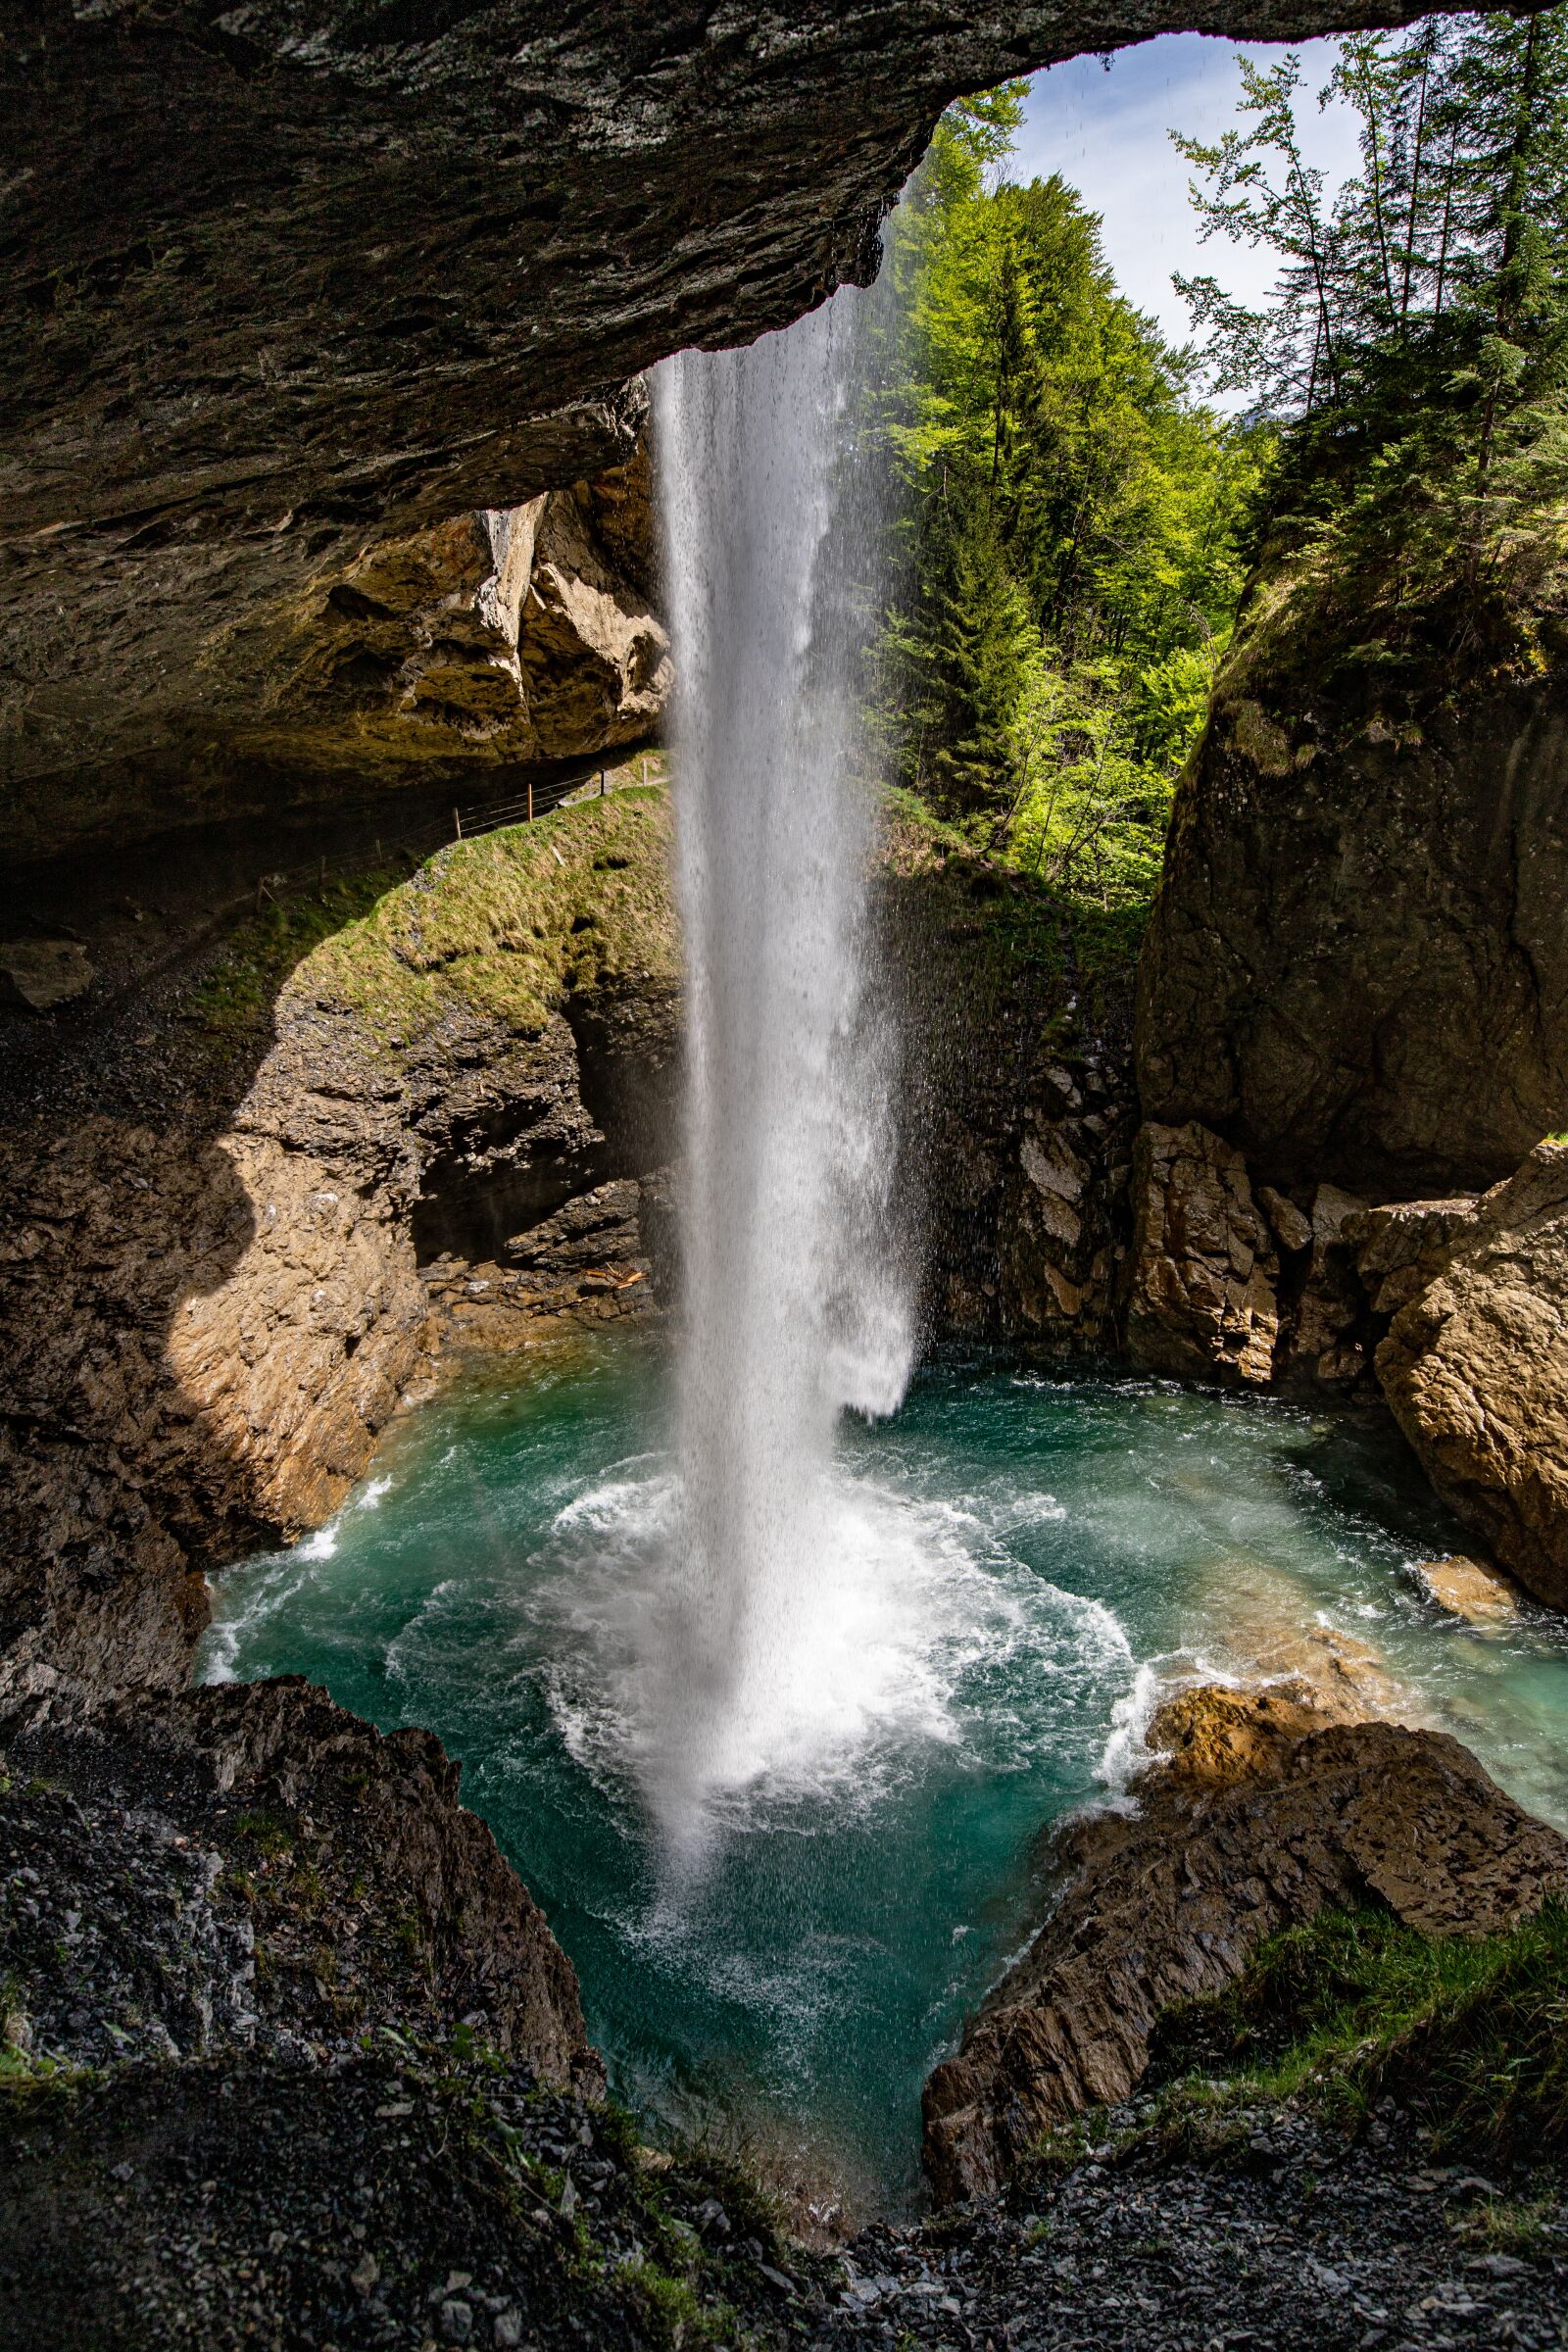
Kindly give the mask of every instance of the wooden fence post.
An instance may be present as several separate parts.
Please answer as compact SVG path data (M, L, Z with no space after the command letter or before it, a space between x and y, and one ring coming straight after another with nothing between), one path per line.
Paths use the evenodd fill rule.
M452 813L456 840L462 841L463 836L460 810L454 807Z
M527 816L526 821L531 824L534 819L534 808L533 785L531 777L527 781L526 791L527 797Z

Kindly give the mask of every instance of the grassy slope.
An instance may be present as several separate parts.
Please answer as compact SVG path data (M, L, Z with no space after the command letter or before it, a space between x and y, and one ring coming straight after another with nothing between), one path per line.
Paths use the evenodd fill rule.
M1568 1905L1550 1904L1509 1933L1479 1938L1424 1936L1379 1909L1327 1913L1263 1944L1240 1980L1222 1994L1170 2011L1155 2041L1148 2086L1154 2105L1130 2128L1126 2144L1155 2141L1178 2153L1215 2153L1254 2130L1257 2108L1304 2103L1356 2130L1386 2098L1429 2128L1437 2149L1529 2164L1568 2159ZM1074 2161L1097 2131L1092 2119L1081 2119L1040 2151L1050 2170Z
M667 796L654 787L628 790L556 811L534 822L449 846L407 879L375 872L274 906L248 919L201 992L198 1008L213 1028L245 1028L262 1016L285 989L359 1014L378 1041L390 1046L411 1044L456 1004L494 1015L520 1031L536 1030L564 996L611 988L629 980L673 983L678 971L678 946L668 874L669 821Z

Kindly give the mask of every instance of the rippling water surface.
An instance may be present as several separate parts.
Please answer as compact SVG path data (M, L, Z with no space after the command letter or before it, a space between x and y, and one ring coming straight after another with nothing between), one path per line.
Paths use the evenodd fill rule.
M1030 1855L1042 1824L1120 1787L1158 1681L1173 1673L1289 1666L1294 1647L1322 1626L1377 1651L1407 1713L1457 1733L1518 1797L1568 1825L1568 1637L1543 1619L1486 1635L1444 1621L1416 1595L1407 1564L1460 1543L1381 1418L1183 1393L1156 1383L1066 1382L986 1366L926 1371L893 1421L844 1432L837 1484L816 1529L833 1573L810 1580L810 1615L773 1629L773 1668L741 1725L700 1860L671 1854L650 1823L648 1740L664 1714L640 1684L677 1500L662 1417L663 1365L646 1342L587 1343L453 1391L401 1426L336 1520L293 1550L257 1558L224 1578L206 1653L210 1676L304 1672L381 1726L430 1725L465 1763L465 1799L490 1822L579 1969L591 2031L624 2098L658 2116L741 2131L779 2167L839 2180L857 2199L900 2200L914 2191L919 2083L1034 1918Z

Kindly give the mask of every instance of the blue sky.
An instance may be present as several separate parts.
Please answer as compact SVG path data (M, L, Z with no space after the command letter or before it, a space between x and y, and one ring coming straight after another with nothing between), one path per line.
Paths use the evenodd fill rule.
M1190 170L1169 142L1169 128L1210 139L1237 121L1237 44L1191 33L1167 36L1115 53L1108 71L1095 58L1080 58L1035 75L1012 172L1023 180L1058 170L1102 219L1105 253L1123 291L1141 308L1153 314L1174 342L1190 339L1189 315L1169 283L1172 270L1212 272L1233 295L1254 298L1270 283L1274 269L1266 255L1215 238L1202 246L1187 193ZM1307 161L1328 171L1332 187L1356 168L1353 120L1342 106L1320 115L1315 95L1333 68L1333 42L1298 43L1306 79L1298 99L1298 122ZM1249 43L1248 53L1266 63L1285 53L1279 46Z

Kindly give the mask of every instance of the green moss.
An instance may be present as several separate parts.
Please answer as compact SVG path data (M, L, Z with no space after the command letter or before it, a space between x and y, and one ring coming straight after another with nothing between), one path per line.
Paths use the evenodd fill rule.
M536 1031L567 993L583 994L628 982L675 978L678 951L670 887L667 795L652 786L619 790L520 825L444 847L410 876L387 866L264 906L242 923L192 1001L195 1013L217 1034L244 1031L269 1018L280 995L357 1013L389 1050L412 1045L456 1007L484 1012L524 1033Z
M277 1859L292 1853L295 1842L295 1833L292 1825L281 1815L260 1809L248 1811L239 1816L234 1824L236 1832L268 1859Z
M749 2330L742 2330L727 2304L705 2302L687 2279L675 2277L648 2260L625 2268L621 2275L628 2287L638 2296L646 2313L654 2343L673 2348L694 2344L746 2343L752 2340Z
M491 1015L523 1032L536 1031L566 994L584 995L637 980L675 978L679 959L668 873L668 810L662 791L630 789L440 851L416 874L321 941L294 972L291 989L358 1012L388 1045L407 1046L458 1006Z
M405 877L392 868L379 868L347 881L331 882L318 892L267 902L237 928L225 953L193 995L192 1009L210 1028L220 1032L247 1028L268 1014L287 977L325 939L349 923L364 918L380 898L395 890Z

